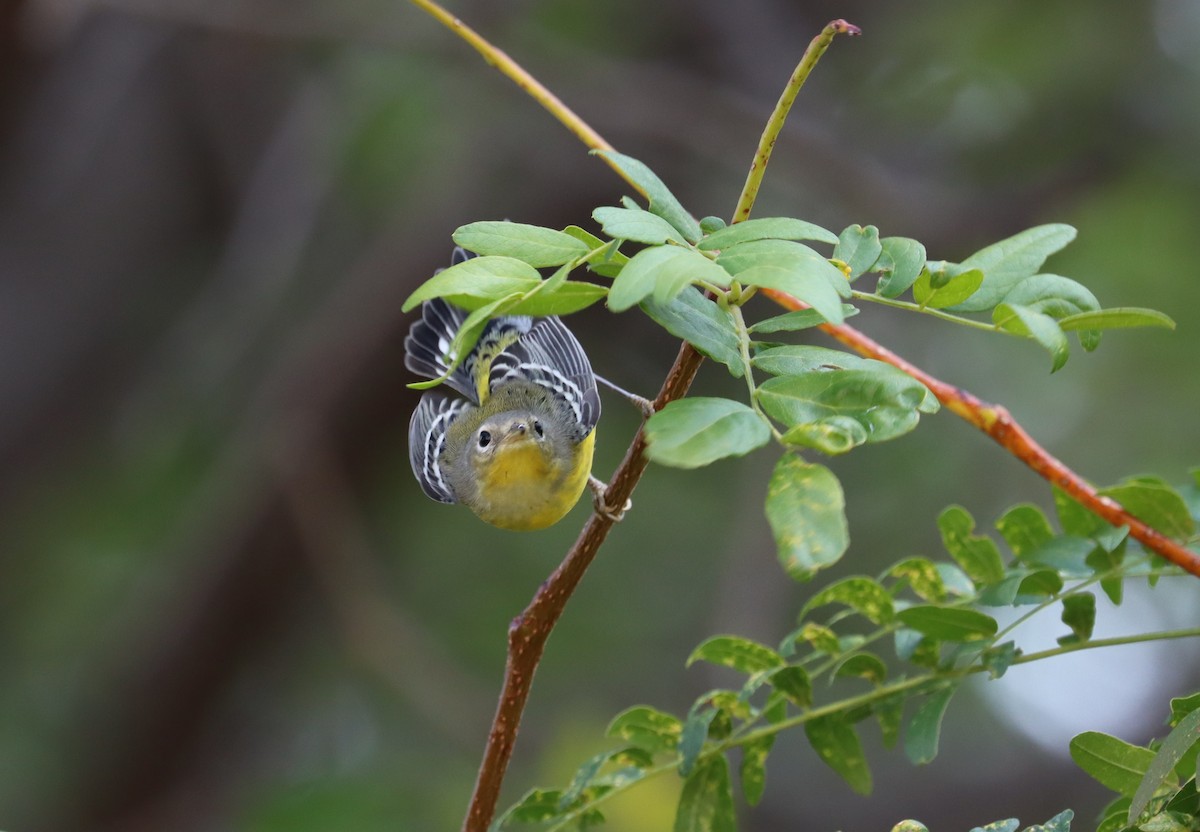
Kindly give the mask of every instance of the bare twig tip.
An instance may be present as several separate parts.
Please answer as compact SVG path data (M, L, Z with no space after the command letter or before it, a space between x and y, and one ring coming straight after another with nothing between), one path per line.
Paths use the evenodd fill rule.
M836 33L854 36L861 35L862 31L860 27L850 23L843 19L838 19L831 22L829 25Z

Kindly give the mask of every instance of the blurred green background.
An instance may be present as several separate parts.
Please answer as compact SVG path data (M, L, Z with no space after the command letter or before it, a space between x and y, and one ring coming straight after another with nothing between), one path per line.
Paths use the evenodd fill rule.
M422 496L408 469L405 429L416 396L404 387L402 299L448 257L450 231L467 221L502 218L562 227L621 197L624 185L537 106L437 24L404 2L11 1L0 11L0 827L9 830L438 830L459 828L494 705L508 625L575 537L587 507L546 533L503 533ZM925 241L932 258L953 260L1031 225L1059 220L1079 227L1079 240L1047 266L1091 286L1105 306L1146 305L1171 313L1179 329L1111 333L1053 377L1037 346L871 308L854 323L934 374L1008 407L1053 453L1099 484L1150 471L1180 483L1200 460L1200 291L1195 252L1200 212L1200 2L1093 3L1083 0L954 3L458 0L451 9L522 62L622 151L648 162L696 215L731 213L762 124L807 41L832 17L847 17L866 34L837 41L802 94L774 157L756 215L797 215L837 230L854 221ZM503 798L566 781L616 712L641 701L678 712L724 676L682 664L694 644L719 631L777 641L811 590L783 576L761 510L771 453L690 473L652 468L548 644ZM1069 805L1086 829L1107 797L1065 758L1066 737L1097 728L1140 742L1160 731L1168 697L1193 691L1200 679L1195 645L1097 652L1082 662L1019 670L955 699L936 762L919 771L866 732L877 792L860 799L822 766L797 733L775 746L764 804L742 816L744 830L886 828L907 815L950 830L1013 815L1037 823ZM902 440L830 461L847 491L853 550L829 577L876 570L908 554L937 555L936 513L958 501L987 526L1014 501L1050 502L1045 483L946 412ZM675 355L675 343L633 312L616 321L598 307L571 319L600 374L651 395ZM1101 634L1196 622L1195 587L1179 580L1148 597L1134 592L1124 620L1101 603ZM662 779L611 810L614 831L668 830L676 785ZM607 398L596 471L611 471L637 425L631 407ZM695 389L738 394L741 385L707 365Z

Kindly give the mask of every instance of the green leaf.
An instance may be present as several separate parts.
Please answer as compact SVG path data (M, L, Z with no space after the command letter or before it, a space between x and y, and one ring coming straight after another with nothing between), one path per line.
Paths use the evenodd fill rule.
M549 282L553 276L543 284L543 289L536 288L506 310L504 314L515 315L528 315L537 317L553 315L566 315L582 310L604 298L608 292L604 287L585 282L575 281L564 282L552 291Z
M798 331L819 326L827 322L824 316L814 309L800 309L760 321L747 329L752 333L770 333L784 331ZM842 304L842 310L844 319L858 314L858 309L848 304Z
M851 576L838 581L826 587L811 598L804 606L800 614L802 620L809 611L823 605L833 603L843 604L852 608L877 625L889 623L895 615L891 596L887 592L878 582L871 578L863 576Z
M1095 547L1093 542L1085 538L1063 534L1055 537L1022 556L1022 561L1031 565L1048 567L1071 576L1082 577L1091 574L1091 568L1087 563L1087 558Z
M1061 489L1054 487L1052 491L1058 520L1064 532L1097 540L1113 532L1113 527L1104 520L1083 506ZM1111 549L1115 542L1106 538L1106 547Z
M896 374L895 384L901 386L916 381L895 367L877 360L864 358L841 350L805 345L787 345L761 350L752 361L756 368L773 375L801 375L811 372L824 372L844 370L861 370L873 373ZM924 395L916 405L916 409L924 413L935 413L941 408L937 398L920 383L915 382Z
M441 271L425 282L407 298L401 309L406 313L428 299L440 297L459 307L472 311L497 300L534 289L541 283L541 274L529 264L510 257L483 256L469 259Z
M1019 655L1021 651L1015 647L1015 643L1011 640L986 649L981 656L982 666L988 671L990 678L995 679L1001 678Z
M1200 708L1200 691L1189 696L1172 698L1170 702L1171 711L1171 715L1169 723L1172 727L1179 725L1183 718Z
M817 424L838 438L861 439L867 442L880 442L895 438L913 429L919 421L919 411L926 406L928 391L922 384L906 374L881 362L864 363L852 369L842 369L832 365L794 375L784 375L769 379L759 386L755 397L768 415L784 424L789 430L798 425ZM797 346L785 346L766 350L753 360L754 366L770 373L791 363L791 358L820 348ZM845 420L857 422L863 429L862 433L851 432Z
M797 707L801 708L810 707L812 700L812 689L810 677L803 667L793 665L789 665L770 672L768 677L771 685Z
M929 832L928 827L918 821L910 819L906 819L901 821L893 826L891 832Z
M774 650L755 641L735 636L726 635L709 638L695 649L687 660L687 667L700 660L750 674L784 666L785 660Z
M691 249L668 245L645 248L633 256L616 277L609 292L608 306L615 312L623 312L652 295L659 304L666 304L692 282L702 280L723 285L728 285L728 275L709 259Z
M1019 820L1014 818L992 822L981 827L975 827L970 832L1016 832L1019 825Z
M759 803L764 793L766 772L765 767L766 758L774 743L776 735L770 734L742 744L742 757L739 772L743 793L747 804L753 807Z
M1194 816L1200 815L1200 795L1197 791L1195 777L1191 777L1184 784L1164 806L1164 811L1176 811L1190 814Z
M646 426L647 453L651 459L661 464L682 468L696 468L725 457L743 455L768 442L771 437L770 429L759 415L746 405L729 399L706 397L689 397L671 402L651 417Z
M912 557L899 562L888 571L887 575L908 584L915 594L927 602L941 603L946 597L946 589L936 565L928 559L920 557Z
M532 225L503 221L481 221L459 227L452 235L454 242L472 252L482 255L506 256L522 261L534 267L547 267L563 265L587 254L589 250L585 243L564 232Z
M1129 823L1133 825L1161 787L1173 781L1175 777L1175 768L1184 756L1188 752L1200 741L1200 710L1194 710L1185 717L1170 733L1163 741L1147 769L1132 798L1128 816Z
M1091 592L1080 592L1066 596L1063 600L1062 622L1071 628L1072 635L1058 638L1058 644L1063 645L1090 640L1093 630L1096 612L1095 597Z
M1014 506L997 520L996 527L1014 554L1018 557L1028 554L1054 537L1054 533L1046 517L1038 507L1027 503Z
M1099 494L1116 500L1131 514L1167 536L1177 540L1187 540L1196 532L1196 526L1182 495L1161 478L1143 476L1130 478L1117 485L1099 490Z
M942 263L937 271L924 270L912 286L914 300L923 308L941 309L959 304L971 297L979 288L983 281L983 273L977 269L965 269L954 264Z
M834 677L857 677L866 679L876 686L881 685L887 678L887 669L880 657L868 652L862 652L849 655L837 664L833 672Z
M803 624L795 634L795 639L805 641L816 651L830 655L834 655L840 652L840 644L836 633L831 629L815 622L808 621Z
M776 465L768 485L765 512L776 542L778 558L789 575L797 580L808 580L819 570L838 561L849 545L848 529L844 511L844 495L836 476L824 466L808 463L796 455L786 453Z
M1074 812L1068 809L1061 812L1042 824L1032 825L1026 828L1025 832L1069 832L1071 822L1074 817Z
M1060 250L1076 237L1075 229L1065 224L1051 224L1031 228L984 248L964 260L961 265L966 269L980 269L985 275L979 291L966 301L952 310L963 312L978 312L992 309L1020 281L1038 272L1048 256Z
M731 275L744 284L773 289L787 293L811 306L832 323L839 324L843 321L841 298L850 298L850 287L842 272L814 250L800 243L780 240L759 240L739 244L722 251L716 262Z
M1065 334L1054 318L1026 307L1008 303L1001 303L993 310L993 323L1000 328L1024 336L1030 337L1050 353L1052 360L1051 372L1055 372L1065 364L1069 356L1069 347Z
M849 268L849 279L857 278L873 266L882 252L882 248L878 228L872 225L864 226L854 224L843 230L840 234L832 256L836 259L846 263Z
M685 778L691 774L708 737L710 728L720 712L718 708L706 704L703 696L692 707L683 726L678 747L680 757L679 772Z
M727 224L724 219L718 216L710 216L702 217L699 222L702 233L709 235L717 232L727 227Z
M894 748L900 737L905 697L899 694L894 694L884 698L875 704L875 714L881 730L884 747L889 749Z
M618 714L607 727L606 735L627 742L652 754L667 751L672 751L677 748L683 725L678 718L648 706L635 706Z
M937 755L942 721L949 702L957 690L957 686L949 686L934 694L920 706L910 721L905 736L905 752L911 762L918 765L930 763Z
M702 354L726 366L734 377L742 377L743 369L736 324L730 311L707 298L696 287L688 287L677 297L665 304L649 299L643 302L642 308L648 316L674 336L686 340Z
M670 191L658 176L651 171L644 163L615 151L595 150L591 152L607 159L639 186L649 200L650 211L666 220L689 242L695 244L701 239L702 234L699 224Z
M711 233L699 243L698 247L702 250L719 250L731 247L737 244L761 239L800 240L810 240L833 244L838 242L838 236L819 226L799 219L776 217L751 219L731 225Z
M1029 573L1022 578L1018 587L1017 598L1019 602L1029 598L1032 602L1040 602L1043 598L1060 592L1063 586L1063 581L1056 569L1040 569Z
M786 430L782 437L782 441L790 446L811 448L830 455L845 453L867 442L870 437L866 427L852 417L837 414L827 416L815 421L796 424Z
M974 610L960 607L943 607L928 605L917 605L898 611L896 616L904 625L941 641L968 642L990 638L998 632L998 625L994 618Z
M1059 320L1059 327L1064 330L1101 330L1140 327L1160 327L1174 330L1176 324L1169 316L1155 310L1131 307L1115 307L1096 311L1078 313Z
M489 832L502 829L511 821L534 823L557 817L560 813L558 807L561 796L561 790L535 789L526 793L519 801L494 820L489 827Z
M1073 738L1070 743L1070 754L1077 765L1092 777L1111 790L1130 798L1135 794L1155 755L1150 749L1132 745L1112 736L1098 732L1085 732Z
M937 522L946 549L975 585L982 586L1001 581L1005 576L1003 564L997 547L990 538L972 535L976 522L962 506L950 506L939 515Z
M736 820L733 804L732 790L727 760L723 755L717 754L700 762L686 779L680 797L672 832L736 832Z
M557 806L557 812L566 812L580 796L585 788L591 785L601 769L609 760L614 752L606 751L597 754L585 761L578 769L567 789L562 793Z
M659 245L669 242L685 245L684 239L669 222L657 215L639 208L601 207L594 210L592 216L601 226L606 234L613 238L633 241L650 245Z
M881 240L882 255L881 262L887 261L887 266L881 275L877 289L878 294L887 298L896 298L911 287L917 281L926 265L927 254L924 245L915 240L901 237L888 237Z
M1091 291L1075 280L1054 274L1036 274L1019 281L1004 297L1002 302L1023 306L1057 319L1063 319L1079 313L1100 310L1100 304Z
M848 724L841 715L833 714L812 719L805 723L805 730L808 740L822 761L842 777L857 793L865 795L872 791L872 778L857 735L852 725Z
M612 278L616 276L629 258L618 250L619 241L615 240L606 241L578 226L571 225L564 228L564 233L576 238L588 246L590 252L587 262L587 266L591 271L604 277Z
M941 562L935 564L947 593L962 598L970 598L975 596L977 591L973 582L957 564Z
M1024 571L1014 570L1006 574L1003 580L986 586L979 594L977 600L981 606L1007 606L1017 604L1016 599L1025 576Z

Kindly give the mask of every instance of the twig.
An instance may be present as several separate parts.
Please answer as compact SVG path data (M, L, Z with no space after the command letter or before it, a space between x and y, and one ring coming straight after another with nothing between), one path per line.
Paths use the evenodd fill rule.
M862 29L841 19L831 22L812 40L787 83L763 132L733 216L733 222L741 222L749 217L774 147L794 100L818 61L838 34L859 35Z
M493 817L505 773L511 756L522 715L545 644L568 601L613 525L612 519L593 513L564 560L540 587L525 610L511 622L508 637L508 652L503 687L464 826L464 832L484 832ZM625 505L647 466L644 431L639 430L610 482L605 497L609 505ZM685 395L702 361L702 357L689 345L684 343L654 402L655 411Z

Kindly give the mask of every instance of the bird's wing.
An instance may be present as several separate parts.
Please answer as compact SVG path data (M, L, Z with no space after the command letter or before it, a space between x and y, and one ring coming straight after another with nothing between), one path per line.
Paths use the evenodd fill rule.
M596 424L600 415L600 401L590 361L577 339L558 317L534 318L528 329L515 341L503 349L491 362L489 374L489 389L494 390L499 385L513 378L527 379L543 387L568 406L586 436ZM513 320L502 318L496 322Z
M410 464L417 479L426 495L435 500L445 503L458 502L441 468L440 455L445 446L447 429L451 422L472 405L462 399L428 391L422 397L410 420L409 433Z

